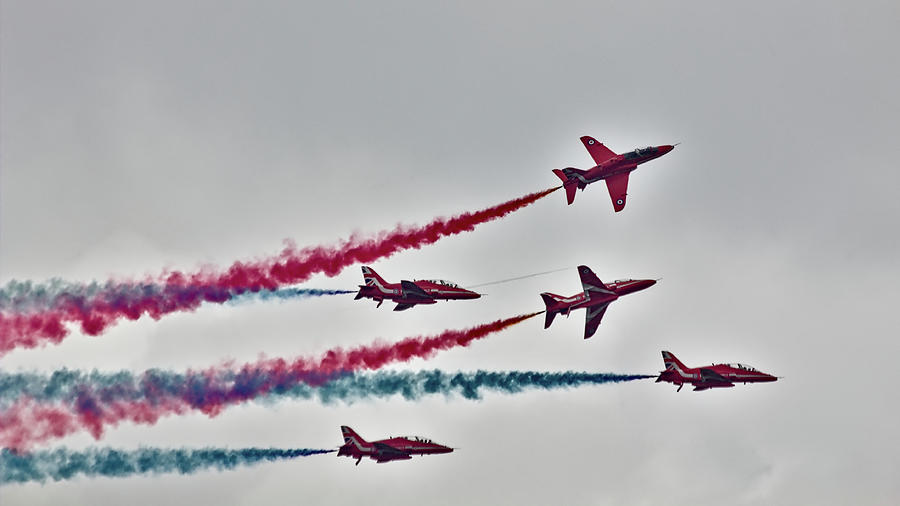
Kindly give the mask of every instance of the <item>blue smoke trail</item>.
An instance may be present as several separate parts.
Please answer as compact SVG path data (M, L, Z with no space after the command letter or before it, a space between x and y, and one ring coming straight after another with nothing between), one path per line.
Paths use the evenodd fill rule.
M273 396L288 396L300 398L317 398L327 404L338 400L350 403L354 401L369 398L385 398L400 394L405 400L416 401L426 396L439 394L449 397L457 395L470 400L480 400L484 392L515 394L530 390L552 390L573 388L582 386L624 382L657 377L648 375L630 375L603 373L573 372L540 372L528 371L494 372L485 371L448 373L437 370L415 372L385 371L368 374L358 374L346 375L320 385L299 384L283 392L273 392Z
M467 399L479 399L484 391L512 394L534 389L551 390L601 384L627 382L656 376L578 372L538 372L528 371L494 372L482 371L449 373L437 370L413 372L405 371L382 371L371 373L345 373L332 376L272 378L264 371L228 371L215 376L203 373L178 374L154 369L137 376L129 372L103 373L96 371L87 373L62 369L48 376L36 373L0 374L0 409L26 397L39 402L61 401L75 404L146 400L157 401L167 398L178 398L192 407L201 409L209 403L227 396L252 397L241 393L257 391L259 384L274 384L260 399L269 401L284 397L315 399L328 403L338 400L348 402L369 398L384 398L399 394L407 400L418 400L425 396L440 394L447 396L459 395Z
M273 290L261 290L257 292L245 292L242 294L235 295L227 302L230 304L237 304L249 301L258 300L264 301L275 300L288 300L301 298L316 297L331 295L351 294L357 292L345 290L322 289L284 288Z
M88 301L98 299L116 307L133 306L144 300L171 298L212 302L227 302L236 303L254 300L279 300L355 293L354 291L325 289L284 288L272 290L263 289L255 292L247 290L233 291L217 287L199 286L168 286L163 284L118 282L108 281L104 283L92 282L88 284L74 283L55 278L45 283L12 280L0 289L0 310L12 313L29 313L57 309L64 305L84 306Z
M0 310L23 313L55 307L57 299L64 293L82 297L92 297L105 288L96 282L87 285L68 282L55 278L43 284L37 284L30 281L23 281L11 280L6 286L0 287ZM114 284L109 282L106 288L112 290Z
M108 448L101 448L76 451L61 448L57 449L21 454L5 449L0 450L0 485L7 483L21 483L34 481L44 483L48 478L56 481L67 480L77 475L113 477L124 477L139 474L149 474L170 473L189 474L208 469L226 470L258 463L330 453L337 450L315 449L290 449L258 448L232 449L214 448L192 449L175 449L141 448L137 450L119 450Z

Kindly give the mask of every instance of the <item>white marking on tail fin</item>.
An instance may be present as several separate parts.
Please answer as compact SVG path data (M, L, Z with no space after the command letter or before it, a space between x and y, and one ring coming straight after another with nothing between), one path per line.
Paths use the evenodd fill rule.
M365 286L376 287L383 292L387 292L386 283L374 270L367 266L362 266L361 268L363 274L364 282Z
M364 445L368 443L363 439L348 426L341 426L341 430L343 438L345 444L351 444L360 450L364 450Z
M661 351L666 370L674 371L684 378L691 378L693 375L686 373L687 367L670 352L666 351Z

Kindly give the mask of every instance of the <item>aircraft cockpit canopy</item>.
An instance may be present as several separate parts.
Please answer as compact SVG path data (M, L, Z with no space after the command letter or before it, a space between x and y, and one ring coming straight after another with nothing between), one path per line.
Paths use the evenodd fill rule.
M625 159L633 159L652 154L656 152L656 148L651 146L647 146L649 147L635 149L635 150L624 155Z
M732 363L728 364L724 364L730 367L742 370L754 372L759 372L758 370L748 365L737 363Z
M418 442L427 443L433 443L433 441L429 439L416 436L407 436L406 439Z
M440 280L437 279L433 280L425 280L431 283L438 284L449 287L454 288L458 288L460 287L456 284L445 280Z
M618 284L627 283L633 281L632 279L619 279L613 282L616 284Z

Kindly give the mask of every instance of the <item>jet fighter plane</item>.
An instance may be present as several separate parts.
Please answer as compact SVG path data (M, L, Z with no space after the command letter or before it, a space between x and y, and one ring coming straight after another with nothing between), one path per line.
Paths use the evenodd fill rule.
M614 152L590 136L584 136L580 138L597 165L588 170L582 170L575 168L553 169L554 173L562 180L566 193L567 202L570 206L574 201L576 188L583 190L588 184L605 179L615 212L619 212L625 207L629 174L636 169L638 165L662 156L674 149L674 145L664 145L653 147L640 148L620 155Z
M357 459L357 466L365 455L379 463L383 463L398 460L411 460L413 455L440 454L453 452L453 448L438 444L428 439L413 436L407 437L397 437L371 442L367 442L348 426L340 426L345 444L338 449L337 456L348 456Z
M712 388L734 387L736 383L775 382L777 377L761 372L754 368L743 364L717 364L696 368L687 367L669 351L662 351L662 355L666 369L660 373L656 382L669 382L678 385L679 392L685 383L691 383L694 387L694 391L700 391Z
M354 300L358 300L362 298L370 298L377 301L376 308L380 306L385 299L398 303L393 311L400 311L408 309L418 304L434 304L439 300L474 299L480 298L480 294L460 287L454 283L442 280L417 280L413 281L403 280L399 283L388 283L369 267L363 265L362 270L365 285L359 285L359 291Z
M584 339L590 338L596 331L602 319L609 304L624 295L639 291L654 285L657 281L652 279L642 280L618 280L612 283L606 284L600 281L590 268L581 264L578 268L584 291L570 297L564 297L547 292L540 294L546 306L545 329L549 327L557 314L564 314L568 317L573 309L586 308L586 319Z

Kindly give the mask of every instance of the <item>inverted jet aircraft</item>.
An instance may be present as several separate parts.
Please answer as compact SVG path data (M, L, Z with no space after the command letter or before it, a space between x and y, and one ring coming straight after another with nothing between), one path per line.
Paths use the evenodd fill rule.
M380 307L384 300L390 300L398 304L393 311L400 311L408 309L418 304L434 304L439 300L475 299L480 298L480 294L460 287L454 283L442 280L417 280L413 281L403 280L399 283L388 283L369 267L363 265L362 270L365 285L359 285L359 291L354 300L358 300L362 298L370 298L378 302L376 307Z
M754 368L743 364L734 363L730 364L717 364L696 368L687 367L668 351L661 351L666 369L660 373L656 382L668 382L679 385L677 391L681 390L685 383L691 383L694 387L694 391L700 391L712 388L718 388L733 387L737 383L775 382L777 377L761 372Z
M664 145L653 147L640 148L620 155L614 152L598 141L589 136L582 136L581 140L597 165L590 169L582 170L575 168L553 169L553 171L562 181L566 192L566 196L569 206L574 202L576 188L583 190L588 184L601 180L606 180L608 190L615 212L619 212L625 207L629 175L633 171L641 164L659 157L674 149L674 145Z
M546 306L545 329L549 327L557 314L563 314L568 317L572 310L586 308L586 319L584 335L584 339L590 338L596 331L602 319L609 304L624 295L639 291L654 285L657 281L652 279L640 280L620 280L604 285L588 266L580 265L578 269L584 292L568 297L564 297L547 292L540 294Z
M344 443L338 450L337 456L348 456L357 459L356 466L360 463L363 457L369 457L379 463L383 463L398 460L411 460L413 455L439 454L453 452L453 448L438 444L428 439L413 436L407 437L398 437L370 442L364 440L348 426L341 426Z

